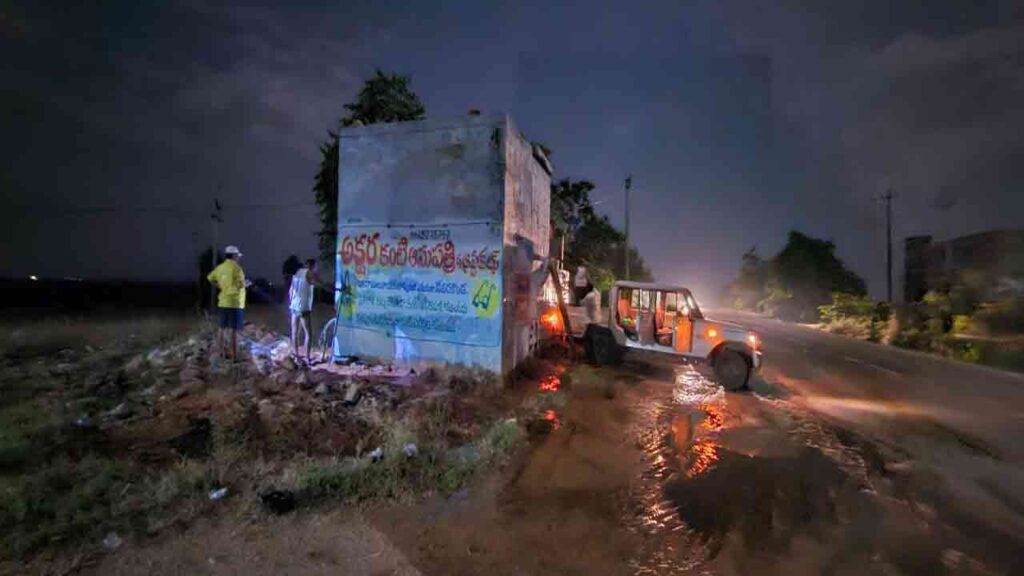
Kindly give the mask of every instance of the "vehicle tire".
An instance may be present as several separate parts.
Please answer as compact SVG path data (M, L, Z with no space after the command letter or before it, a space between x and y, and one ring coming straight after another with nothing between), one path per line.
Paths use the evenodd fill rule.
M614 337L608 329L592 325L589 325L584 335L586 355L589 361L595 364L600 365L617 364L621 359L621 350Z
M726 391L739 391L747 386L750 373L750 365L745 357L737 351L727 349L721 351L716 355L713 368L716 380Z

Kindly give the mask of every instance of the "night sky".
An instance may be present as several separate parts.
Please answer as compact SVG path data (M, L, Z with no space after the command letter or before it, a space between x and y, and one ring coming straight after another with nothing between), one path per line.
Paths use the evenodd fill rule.
M659 280L685 282L708 300L733 276L743 252L754 244L764 256L779 250L790 228L834 240L847 264L867 279L874 296L884 295L884 218L878 195L893 187L898 256L904 236L925 233L945 237L993 228L1024 227L1024 2L774 2L751 0L588 2L556 8L549 2L337 2L273 8L238 8L210 3L82 2L83 8L0 0L0 127L0 183L5 209L0 212L0 276L58 276L189 279L196 255L210 240L209 208L215 196L226 206L220 240L240 244L249 274L275 279L286 254L313 255L317 225L311 189L320 143L375 67L409 75L431 118L458 117L470 109L509 113L527 137L550 146L557 177L592 179L598 208L619 225L623 219L622 179L634 174L632 237Z

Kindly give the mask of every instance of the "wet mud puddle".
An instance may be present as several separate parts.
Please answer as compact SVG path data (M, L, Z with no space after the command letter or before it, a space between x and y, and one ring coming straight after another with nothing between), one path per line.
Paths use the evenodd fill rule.
M641 543L630 563L635 574L751 573L774 574L916 574L920 573L985 574L997 573L963 552L959 538L937 522L929 522L915 503L892 497L891 483L884 477L885 464L877 446L844 430L834 428L783 402L763 399L753 394L727 394L692 368L677 367L671 391L636 407L637 443L645 455L639 481L632 485L623 524L640 538Z
M831 437L827 429L808 420L766 410L764 403L749 395L726 395L722 388L689 367L679 367L670 394L638 409L638 444L646 455L640 481L634 486L626 521L628 529L642 536L642 544L631 564L636 574L668 574L765 570L765 561L780 558L802 541L826 538L834 525L846 523L871 490L862 456Z

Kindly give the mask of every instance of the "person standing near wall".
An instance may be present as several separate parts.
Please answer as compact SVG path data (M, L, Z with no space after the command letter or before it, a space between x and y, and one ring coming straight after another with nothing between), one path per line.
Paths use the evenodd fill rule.
M582 305L583 300L593 287L588 273L585 267L581 265L577 269L574 281L574 297L577 305Z
M311 319L314 300L314 290L317 285L327 289L327 285L318 277L318 261L311 258L306 260L305 265L295 272L292 278L289 294L289 306L291 333L291 342L294 357L298 360L300 347L299 338L299 331L303 332L306 348L306 362L310 362L311 352Z
M284 262L282 266L283 283L282 284L283 292L281 297L287 305L289 301L291 284L294 274L302 267L302 263L296 254L291 254Z
M206 277L218 290L218 308L220 314L218 340L218 349L221 356L229 358L233 361L238 361L237 331L242 328L246 294L246 287L251 284L245 277L244 272L239 263L242 254L236 246L230 245L225 248L225 260ZM226 352L224 343L230 333L231 351L230 357Z

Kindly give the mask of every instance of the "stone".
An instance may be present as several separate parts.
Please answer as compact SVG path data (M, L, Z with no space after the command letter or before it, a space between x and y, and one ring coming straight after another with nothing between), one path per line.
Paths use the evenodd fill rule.
M347 385L343 399L343 403L348 406L355 405L359 400L361 389L361 385L358 383L350 380Z
M326 395L331 391L327 383L321 382L315 389L314 393L321 396Z
M109 418L120 419L128 418L132 414L133 410L124 402L123 401L104 415Z

